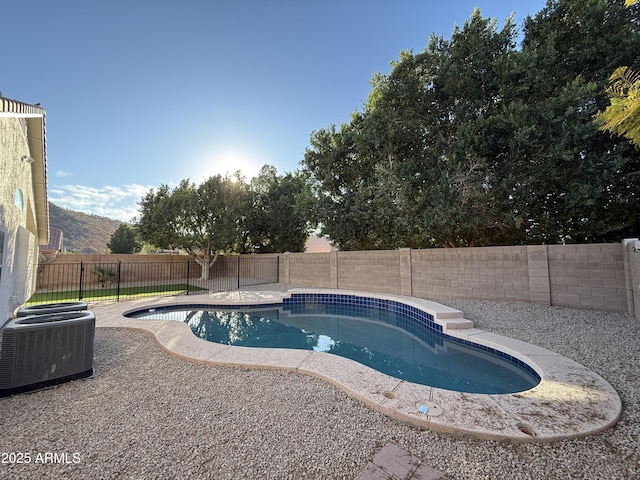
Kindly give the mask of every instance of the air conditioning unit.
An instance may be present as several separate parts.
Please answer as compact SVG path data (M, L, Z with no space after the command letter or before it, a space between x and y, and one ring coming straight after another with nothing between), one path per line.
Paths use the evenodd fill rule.
M38 389L76 379L91 376L93 372L93 347L95 328L95 315L90 311L74 311L68 312L20 317L9 321L0 331L1 337L0 364L0 397Z
M70 302L64 302L48 304L41 304L26 306L17 310L16 315L18 317L24 317L33 315L37 315L57 313L86 310L88 309L88 304L84 301L74 301Z

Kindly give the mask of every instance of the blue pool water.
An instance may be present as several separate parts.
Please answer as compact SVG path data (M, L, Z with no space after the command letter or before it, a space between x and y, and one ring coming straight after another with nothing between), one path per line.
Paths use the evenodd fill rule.
M273 306L224 308L207 306L173 307L141 310L127 315L138 318L174 320L188 323L195 335L205 340L217 343L250 347L287 348L321 351L345 357L397 378L420 384L462 392L495 394L520 392L534 387L541 380L530 367L503 354L478 347L442 334L435 329L420 325L405 312L392 311L364 305L342 305L300 302Z

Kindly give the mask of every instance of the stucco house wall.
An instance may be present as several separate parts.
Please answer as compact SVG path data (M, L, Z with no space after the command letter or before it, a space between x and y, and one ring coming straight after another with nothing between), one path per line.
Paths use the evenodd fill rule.
M15 308L24 303L31 295L35 289L37 259L40 245L48 243L48 213L46 199L45 109L0 97L0 257L0 326L4 325L11 317Z

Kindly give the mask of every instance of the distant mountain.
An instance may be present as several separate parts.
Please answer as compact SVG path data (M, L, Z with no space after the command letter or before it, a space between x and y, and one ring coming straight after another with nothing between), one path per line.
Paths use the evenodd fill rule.
M52 203L49 203L49 214L50 226L60 229L63 233L64 245L65 251L72 253L83 253L87 254L98 253L108 253L107 243L112 235L118 227L123 222L105 217L87 214L58 207Z

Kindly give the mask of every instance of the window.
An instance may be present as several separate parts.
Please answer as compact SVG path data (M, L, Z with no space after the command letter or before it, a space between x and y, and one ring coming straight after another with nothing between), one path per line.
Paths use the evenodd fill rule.
M21 210L19 211L24 211L24 200L22 190L18 188L15 193L14 200L15 205Z

